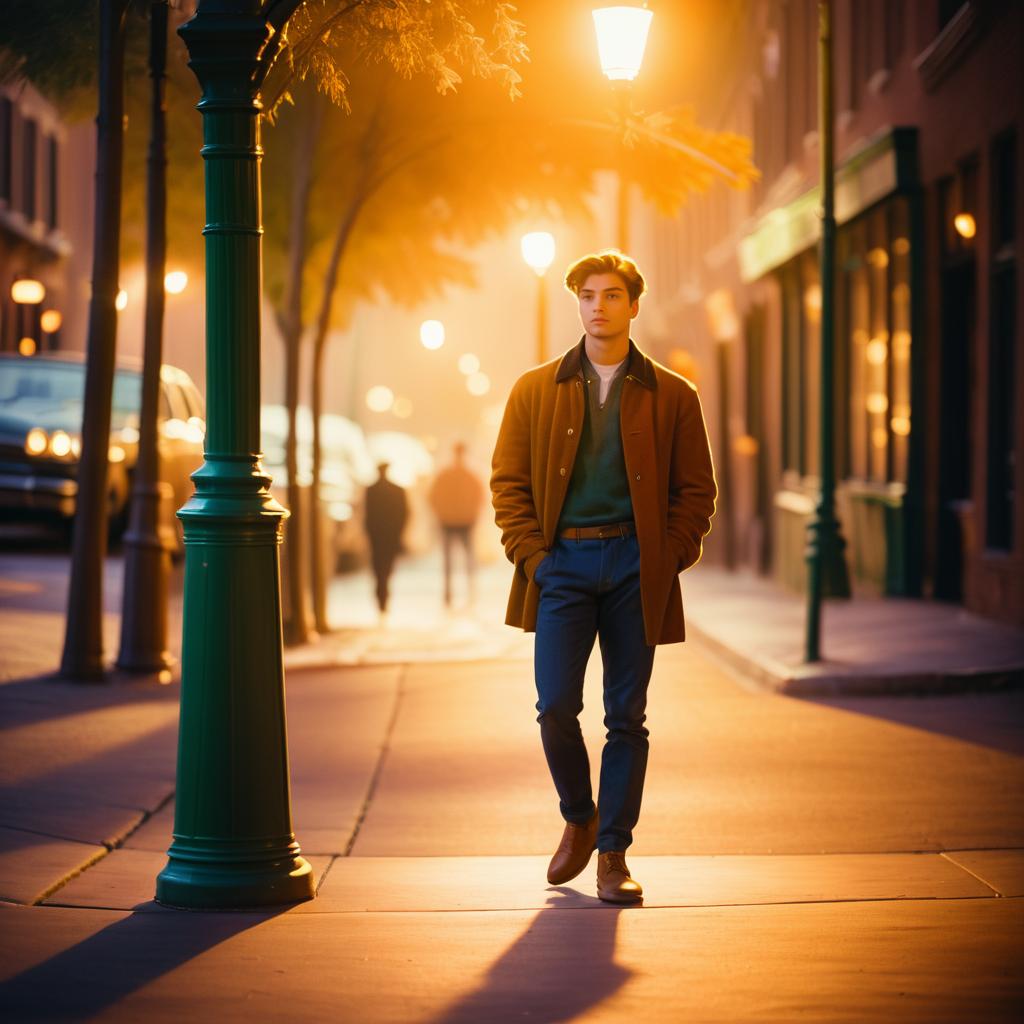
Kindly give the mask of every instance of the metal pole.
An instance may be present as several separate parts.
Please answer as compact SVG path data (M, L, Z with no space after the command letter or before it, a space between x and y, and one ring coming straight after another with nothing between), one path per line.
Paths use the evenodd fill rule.
M822 207L822 226L819 252L822 298L820 340L820 408L819 423L820 493L814 516L809 524L806 557L808 565L808 605L806 627L805 661L813 662L821 659L821 604L826 591L830 596L849 596L849 585L843 553L844 543L834 511L833 395L835 238L832 79L831 0L819 0L819 136Z
M167 865L157 878L156 897L162 903L189 908L237 908L289 903L314 896L312 867L301 857L292 827L285 715L279 556L284 510L269 493L270 479L260 463L260 299L261 279L260 104L261 61L274 32L252 1L201 0L196 16L180 29L201 87L206 185L206 291L208 426L204 466L193 475L197 491L180 512L186 539L182 684L174 837Z
M167 0L152 0L150 15L151 130L147 172L146 286L144 352L139 450L132 489L129 528L124 537L124 572L121 637L117 667L130 671L149 673L167 669L174 662L167 648L167 595L170 571L170 555L158 532L161 491L157 425L165 299L164 278L166 263L166 105L165 92L168 14Z

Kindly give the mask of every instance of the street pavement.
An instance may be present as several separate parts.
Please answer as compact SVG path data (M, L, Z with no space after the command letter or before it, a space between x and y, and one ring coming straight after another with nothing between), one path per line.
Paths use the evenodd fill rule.
M428 557L398 570L389 622L378 623L364 574L336 580L330 602L338 632L287 654L287 705L296 834L320 881L316 900L271 912L193 913L160 908L151 898L172 830L178 683L114 676L108 684L84 686L48 678L60 655L61 555L0 553L0 787L0 1016L5 1020L319 1020L365 1022L646 1021L1011 1021L1024 1009L1020 954L1024 931L1024 694L994 670L972 691L935 694L932 664L918 693L789 693L704 637L734 628L724 609L755 614L756 583L738 580L732 607L721 575L699 567L683 576L690 642L658 648L650 694L651 753L644 808L628 863L647 891L643 908L610 908L595 897L594 864L566 886L548 887L543 872L562 828L536 731L530 637L502 625L507 565L485 565L474 607L440 608L436 559ZM602 737L599 656L589 666L583 725L595 766ZM119 563L111 559L107 611L115 643ZM874 664L884 665L887 634L865 646ZM857 656L852 625L843 642Z

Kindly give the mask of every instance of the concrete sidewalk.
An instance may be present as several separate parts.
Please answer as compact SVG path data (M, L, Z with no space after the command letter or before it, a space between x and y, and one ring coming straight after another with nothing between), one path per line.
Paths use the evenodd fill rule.
M331 607L340 632L305 650L288 652L287 700L296 834L321 883L315 901L274 912L203 914L168 911L151 900L172 831L178 685L116 677L106 686L80 686L35 673L0 685L0 1015L10 1020L291 1020L428 1022L583 1021L1011 1021L1024 1007L1019 957L1024 929L1024 690L1006 689L944 695L795 697L738 673L694 642L658 651L648 707L652 746L643 814L629 862L648 893L643 908L614 909L595 899L593 865L567 886L547 887L543 872L561 826L533 720L532 638L502 626L506 567L484 572L476 606L448 613L439 607L435 569L429 561L401 570L388 626L376 623L365 577L337 581ZM56 663L59 574L38 573L32 593L30 568L2 574L0 641L20 630L21 664ZM710 613L766 615L765 595L749 600L704 569L682 578L691 637ZM601 740L600 665L596 654L589 667L583 726L596 765ZM884 636L881 650L897 651L898 630Z

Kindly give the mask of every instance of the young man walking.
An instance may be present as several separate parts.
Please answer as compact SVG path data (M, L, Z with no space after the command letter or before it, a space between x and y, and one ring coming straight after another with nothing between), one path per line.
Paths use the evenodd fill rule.
M491 484L493 506L507 556L515 568L505 622L535 633L535 675L542 742L566 827L548 869L548 883L559 885L581 874L598 848L597 891L603 901L628 904L642 900L642 886L631 877L625 858L639 815L647 761L646 697L656 645L684 641L684 621L678 574L698 561L714 513L717 490L707 433L695 386L644 355L629 336L646 285L633 260L612 251L584 257L568 269L564 284L577 296L584 337L560 358L527 371L512 387L493 456ZM585 667L598 637L604 666L605 745L602 753L598 799L593 798L589 761L579 724Z

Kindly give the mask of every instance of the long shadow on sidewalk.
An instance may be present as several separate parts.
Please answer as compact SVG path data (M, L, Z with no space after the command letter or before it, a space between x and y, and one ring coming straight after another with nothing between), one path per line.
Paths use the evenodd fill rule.
M478 987L435 1018L434 1024L479 1024L483 1021L518 1018L544 1024L573 1021L616 994L634 973L615 962L616 934L621 908L608 906L599 910L563 909L559 906L568 896L579 897L574 890L560 887L512 946L493 964Z
M205 914L164 910L129 915L70 948L0 984L0 1007L6 1020L84 1020L90 1018L216 946L285 912L289 907L262 912ZM154 907L150 902L134 909L143 910Z

